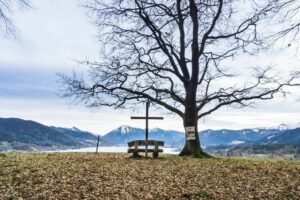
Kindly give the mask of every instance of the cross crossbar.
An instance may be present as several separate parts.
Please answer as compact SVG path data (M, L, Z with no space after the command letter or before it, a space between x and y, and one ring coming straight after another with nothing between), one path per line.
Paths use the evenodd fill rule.
M158 120L162 120L165 118L161 117L142 117L134 116L130 118L133 119L145 119Z

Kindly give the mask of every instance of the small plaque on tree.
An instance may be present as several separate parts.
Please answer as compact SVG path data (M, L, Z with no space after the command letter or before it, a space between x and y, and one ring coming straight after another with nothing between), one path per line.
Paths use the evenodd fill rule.
M186 132L187 140L195 140L196 139L195 132L195 127L194 126L192 127L186 127Z

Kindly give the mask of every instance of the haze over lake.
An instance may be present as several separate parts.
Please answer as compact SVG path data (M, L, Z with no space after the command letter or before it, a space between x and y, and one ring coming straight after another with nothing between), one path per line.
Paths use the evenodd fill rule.
M98 152L104 152L121 153L126 153L128 149L128 147L124 146L114 146L110 147L106 146L101 146L98 148ZM96 152L96 147L89 147L89 148L71 149L64 150L50 151L46 151L49 152ZM172 154L177 154L179 153L178 149L174 148L161 148L163 149L163 153Z

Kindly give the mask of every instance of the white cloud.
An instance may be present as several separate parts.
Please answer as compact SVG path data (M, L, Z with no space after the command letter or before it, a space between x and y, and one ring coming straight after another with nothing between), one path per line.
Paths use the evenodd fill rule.
M97 56L98 48L95 42L96 33L93 25L88 22L84 9L78 6L78 1L70 0L33 0L32 3L33 9L17 12L14 19L16 25L20 31L20 36L19 40L12 40L9 38L3 38L0 47L0 60L1 64L6 64L27 67L57 67L69 67L74 65L74 59L79 60L89 57L93 58Z

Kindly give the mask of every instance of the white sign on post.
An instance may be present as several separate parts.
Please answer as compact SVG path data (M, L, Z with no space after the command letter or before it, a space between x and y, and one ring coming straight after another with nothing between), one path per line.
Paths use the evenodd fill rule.
M193 126L191 127L186 127L186 132L187 140L195 140L196 139L195 132L195 127Z

